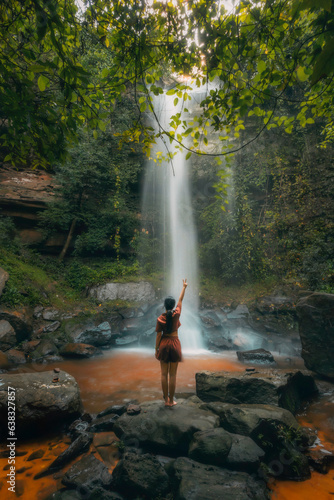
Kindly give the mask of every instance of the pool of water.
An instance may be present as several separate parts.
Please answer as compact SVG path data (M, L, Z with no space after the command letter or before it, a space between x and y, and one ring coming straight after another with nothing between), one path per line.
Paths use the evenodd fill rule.
M85 411L96 414L108 406L134 400L140 402L162 398L160 383L160 371L159 362L155 359L153 350L128 349L124 350L118 349L104 352L101 356L85 360L70 360L47 365L26 365L20 368L19 372L44 371L58 367L74 376L78 383ZM16 459L16 474L17 496L27 500L33 499L44 500L51 493L61 487L60 479L55 479L51 476L36 480L33 479L35 474L45 467L66 448L69 442L68 437L54 435L51 428L50 435L37 440L19 442L17 446L18 453L24 453ZM235 353L214 354L207 351L196 353L184 353L184 360L178 368L176 396L186 393L195 393L195 373L202 370L219 371L245 371L245 365L239 362ZM324 475L314 472L309 480L303 482L273 481L270 485L273 491L273 500L312 500L316 498L322 500L334 499L334 469L328 473ZM312 402L297 418L301 424L317 430L319 441L318 445L329 451L334 451L334 385L328 384L328 392ZM299 358L290 358L273 354L277 362L277 367L282 369L303 368L303 361ZM0 499L13 499L13 493L7 491L6 476L7 458L3 456L0 460L0 468L3 472L0 481ZM42 457L31 460L27 460L33 450L41 450ZM0 450L4 454L6 447L2 446Z

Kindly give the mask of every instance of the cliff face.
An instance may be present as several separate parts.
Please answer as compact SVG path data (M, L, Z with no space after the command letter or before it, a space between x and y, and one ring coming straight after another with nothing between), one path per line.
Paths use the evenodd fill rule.
M41 231L38 227L39 215L45 208L47 203L53 200L55 196L55 181L53 175L49 173L33 170L17 170L8 166L2 166L0 170L0 215L7 216L12 218L19 232L21 240L26 244L36 246L43 251L52 252L58 252L65 242L66 235L60 234L46 240L44 239Z

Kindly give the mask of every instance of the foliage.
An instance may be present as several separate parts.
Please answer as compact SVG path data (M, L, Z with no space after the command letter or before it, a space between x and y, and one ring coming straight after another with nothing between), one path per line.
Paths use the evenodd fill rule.
M96 140L84 130L80 131L80 143L69 150L69 160L62 165L58 165L56 172L56 180L58 184L56 200L48 205L47 209L41 215L41 224L47 236L58 230L65 231L70 229L71 223L75 223L77 236L74 245L76 255L85 255L108 251L113 251L119 257L121 248L129 244L137 224L136 214L137 200L132 186L136 186L138 173L141 167L140 155L128 148L118 149L112 134L112 127L103 132ZM119 116L131 112L131 106L128 110L125 102L119 105Z
M0 246L7 250L16 251L20 248L20 244L19 239L17 236L17 231L14 223L11 218L2 216L0 214Z
M90 125L97 137L99 129L105 130L105 119L114 108L122 94L131 92L141 114L149 110L154 113L153 97L163 92L162 77L167 74L175 76L175 85L166 93L174 96L174 103L183 102L182 112L176 112L167 131L160 128L159 134L182 143L185 137L191 136L194 144L188 148L198 154L204 153L210 131L219 130L221 143L217 155L228 154L235 149L228 139L231 133L238 138L246 116L257 116L261 127L242 146L255 140L262 130L282 126L290 133L295 122L303 126L313 123L318 116L323 117L325 128L325 144L331 140L333 124L332 105L334 59L333 10L332 0L281 1L271 0L241 1L231 13L227 13L221 1L197 0L168 2L132 0L113 2L102 0L85 1L85 12L80 14L74 0L3 0L0 9L0 26L2 35L0 41L0 97L2 126L1 135L3 149L6 153L5 161L24 163L30 160L34 166L65 156L65 139L75 138L79 125ZM157 133L139 121L121 133L125 139L133 143L141 141L148 153ZM200 88L208 84L210 89L200 105L200 114L189 123L187 107L192 86ZM301 88L304 95L298 104L299 112L294 118L276 112L281 101L294 102L293 88ZM87 42L94 45L106 61L94 70L87 63ZM192 82L179 80L186 75L192 76Z

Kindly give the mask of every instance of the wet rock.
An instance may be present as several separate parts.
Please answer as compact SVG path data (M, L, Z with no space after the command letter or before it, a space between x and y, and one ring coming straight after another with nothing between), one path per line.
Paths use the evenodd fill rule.
M102 411L97 415L98 418L101 417L105 416L112 413L115 414L119 415L119 416L125 413L127 409L127 406L125 405L113 405L109 407L108 407Z
M58 349L52 340L46 339L45 339L40 342L35 350L30 353L30 355L31 359L35 360L50 355L57 355L58 353Z
M230 338L226 338L227 333L221 327L220 329L214 328L209 329L204 332L204 337L207 343L209 349L217 352L227 350L235 350L235 346Z
M297 311L299 323L299 332L302 344L302 356L305 362L305 366L309 369L319 374L327 377L334 378L334 294L318 293L313 294L303 298L297 303Z
M204 371L196 373L196 393L198 397L204 401L221 401L234 404L264 404L277 405L287 409L294 413L298 410L301 405L302 401L314 395L318 391L313 377L307 371L292 370L285 373L281 371L272 369L261 370L261 373L253 372L214 372Z
M220 425L230 433L243 435L249 437L261 421L270 420L274 420L287 427L298 429L299 427L297 420L294 417L290 411L275 406L251 404L242 404L238 405L215 402L201 405L201 408L209 410L218 415L220 419Z
M97 347L90 345L82 343L68 343L63 346L59 352L62 356L70 358L87 358L96 355L101 351Z
M22 343L22 348L25 354L29 354L34 351L41 342L41 340L32 340L30 341L26 341Z
M198 431L202 431L212 429L219 426L219 418L209 411L205 411L198 408L198 404L193 404L190 399L183 402L179 401L178 406L171 408L165 408L162 402L158 401L148 402L141 404L142 410L140 414L131 416L127 414L123 414L116 422L113 430L118 437L124 442L126 446L141 446L148 449L158 450L159 452L174 455L178 453L187 454L190 442L194 433Z
M97 432L112 431L115 423L119 417L119 415L114 414L111 414L95 419L90 423L89 430L91 432Z
M42 318L42 314L44 309L44 307L40 305L38 306L36 306L33 312L33 316L35 319L39 319Z
M9 278L9 274L2 268L0 266L0 298L4 289L5 285Z
M239 470L247 472L256 472L260 466L260 462L264 459L265 453L250 437L236 434L230 434L232 438L232 445L225 462L225 467L234 470Z
M138 337L133 335L126 335L126 336L118 338L116 338L115 343L115 345L119 346L123 346L133 344L138 343Z
M77 439L71 443L69 447L65 450L44 470L38 473L34 476L34 480L54 473L63 468L67 464L75 458L87 451L88 451L93 440L93 434L86 432L84 432L79 435Z
M288 426L281 421L273 419L264 419L260 421L251 433L251 437L265 452L265 457L264 461L267 465L269 469L269 473L281 479L300 480L304 480L310 478L311 474L307 457L301 452L306 450L303 437L298 428Z
M236 309L231 312L227 314L227 319L237 319L248 318L249 314L250 314L248 308L245 304L239 304L236 308Z
M207 431L197 432L193 435L193 438L190 444L188 454L189 458L202 463L220 466L224 465L224 464L232 446L232 437L230 433L221 428L216 428Z
M92 345L98 347L102 346L107 345L119 334L118 330L112 333L111 327L108 321L95 325L91 320L87 323L72 325L67 325L65 329L70 334L72 338L74 343L80 343Z
M73 421L69 427L69 431L72 441L75 441L81 434L87 432L91 423L78 418L77 420Z
M16 374L0 374L0 428L3 433L7 427L7 406L8 386L15 388L16 408L16 431L18 435L36 434L40 435L50 431L50 428L56 428L63 425L63 423L79 416L82 411L82 407L78 385L74 378L64 371L60 371L59 376L59 382L55 383L52 382L54 375L53 371Z
M268 351L264 349L252 349L254 350L243 351L239 351L237 352L237 356L239 360L245 363L249 363L266 364L275 363L275 361L273 355Z
M61 325L62 324L58 321L55 321L50 324L44 327L43 329L43 333L52 333L56 331Z
M33 452L25 459L28 461L29 461L42 458L44 456L45 452L46 451L41 449Z
M155 299L155 291L153 286L151 283L142 281L137 283L133 282L125 283L109 283L91 288L88 294L101 302L115 300L117 299L132 302L147 302Z
M334 455L333 453L323 449L310 449L307 453L309 464L313 469L322 474L327 474L330 468L334 463Z
M8 321L4 320L0 320L0 349L6 352L9 348L10 349L16 345L17 343L15 331L14 329Z
M205 311L204 313L200 313L199 315L202 322L206 329L221 327L222 325L221 319L218 316L214 311Z
M149 498L164 497L169 489L169 478L163 467L155 457L149 454L140 455L127 452L116 466L112 474L113 482L113 487L128 498L135 498L142 497Z
M144 315L142 308L134 307L129 307L129 308L118 310L119 313L123 319L138 318L143 317Z
M219 499L248 500L264 500L269 499L269 494L265 482L254 478L244 472L236 472L217 467L210 465L205 465L183 457L179 457L168 466L168 472L171 477L172 488L174 493L174 497L183 500L215 500Z
M257 311L264 315L266 314L289 313L296 314L296 305L294 299L290 297L282 296L265 296L257 299L256 306Z
M112 478L108 471L108 468L92 454L90 454L81 459L73 465L70 468L65 474L62 479L62 483L69 488L74 488L82 494L85 498L97 487L108 489L111 487Z
M10 349L10 350L6 352L7 357L9 362L15 364L21 364L26 363L26 359L25 354L21 351L14 349Z
M0 320L4 320L8 322L13 328L15 332L16 338L16 343L19 343L25 340L30 340L33 331L32 324L32 320L29 313L25 309L20 311L16 311L14 312L9 310L1 309L0 312Z

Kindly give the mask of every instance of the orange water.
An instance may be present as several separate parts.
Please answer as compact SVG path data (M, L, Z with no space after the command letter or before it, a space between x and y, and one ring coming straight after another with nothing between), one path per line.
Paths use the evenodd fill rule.
M130 350L113 350L93 359L70 361L32 367L28 365L20 368L19 372L44 371L58 367L74 376L78 383L85 411L95 414L113 404L118 404L132 400L142 401L161 398L160 375L159 363L154 357L153 352ZM6 500L18 497L27 500L42 500L61 487L61 478L55 479L51 476L36 480L33 479L34 475L45 467L69 445L69 437L52 435L48 437L17 443L17 451L28 451L25 455L16 458L16 494L7 491L6 479L7 458L0 458L0 498ZM244 371L246 366L238 362L235 353L219 354L211 354L204 352L197 356L185 356L178 369L176 393L195 393L195 373L202 370L219 371ZM278 500L321 500L334 499L334 470L325 475L313 473L311 479L301 483L276 481L269 485L273 490L273 499ZM334 446L334 430L328 423L330 415L334 415L332 405L319 406L314 411L311 404L306 414L301 417L300 423L320 430L317 434L327 449ZM27 461L28 456L35 450L44 450L43 458ZM93 444L90 450L97 458L102 459ZM63 471L67 469L73 464L69 464ZM0 450L7 449L3 445Z

